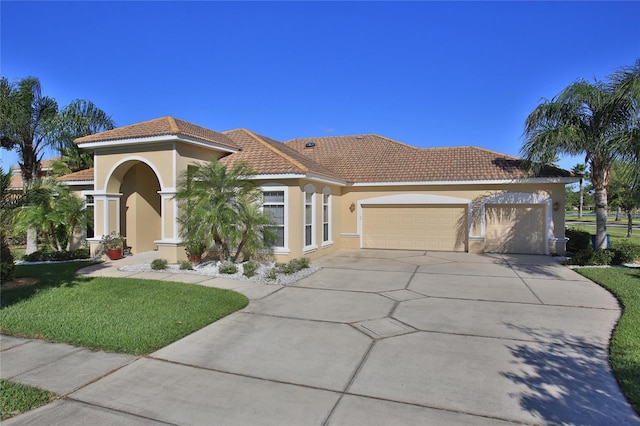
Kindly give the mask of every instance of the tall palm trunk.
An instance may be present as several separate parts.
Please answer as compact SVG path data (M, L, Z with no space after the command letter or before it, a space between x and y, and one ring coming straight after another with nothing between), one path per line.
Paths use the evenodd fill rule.
M579 216L577 217L582 218L583 216L583 206L584 202L583 185L583 180L581 176L580 180L579 189Z
M596 240L595 249L603 249L607 248L607 198L607 192L606 187L601 187L595 189L596 225Z
M25 254L30 254L35 252L38 250L37 237L37 229L34 227L30 227L27 229L26 242L26 249Z
M630 210L627 210L627 234L627 238L631 238L632 237L633 223L633 212L630 208Z

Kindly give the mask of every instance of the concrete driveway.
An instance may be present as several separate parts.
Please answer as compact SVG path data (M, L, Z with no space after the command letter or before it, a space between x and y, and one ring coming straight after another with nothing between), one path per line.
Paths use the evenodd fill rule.
M290 287L274 287L252 300L248 307L144 358L92 352L105 368L93 378L67 392L64 399L10 420L5 424L136 424L313 425L542 424L619 425L640 423L621 393L608 367L607 353L610 334L621 312L612 295L548 257L370 250L343 250L314 262L324 269ZM35 342L3 337L3 371L7 360L22 358L17 350ZM11 379L33 383L33 372L17 369ZM65 373L74 374L76 362L67 362ZM220 286L234 286L223 279Z

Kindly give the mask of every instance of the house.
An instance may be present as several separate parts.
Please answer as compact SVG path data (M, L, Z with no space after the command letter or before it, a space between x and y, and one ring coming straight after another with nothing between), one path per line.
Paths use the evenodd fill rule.
M302 256L318 257L340 248L360 248L544 254L564 254L566 240L564 236L564 187L578 180L570 172L553 167L544 167L535 175L528 174L522 160L478 147L418 148L377 135L364 135L295 139L282 143L245 129L217 132L171 117L164 117L76 139L79 148L94 151L94 168L59 178L66 183L93 182L93 190L85 192L93 201L95 238L88 238L92 251L97 249L102 235L117 232L125 236L134 253L157 249L160 257L174 263L186 257L179 236L179 209L174 197L179 176L191 164L215 158L228 165L241 161L248 163L257 173L250 178L264 191L263 209L270 212L277 224L278 239L273 254L281 261Z

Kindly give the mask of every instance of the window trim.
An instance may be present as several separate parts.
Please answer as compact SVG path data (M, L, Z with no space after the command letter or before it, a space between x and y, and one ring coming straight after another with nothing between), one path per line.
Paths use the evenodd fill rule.
M317 234L316 195L316 189L314 185L308 184L304 186L303 195L303 236L302 234L303 242L303 254L306 254L318 250L317 239ZM306 195L311 193L311 224L306 223L306 210L307 206ZM308 225L311 225L311 244L307 245L306 236L306 229Z
M284 226L283 224L284 231L284 235L283 240L284 246L272 246L273 254L280 255L286 255L290 253L290 249L288 243L289 239L288 238L289 223L288 210L288 187L284 185L278 184L268 184L260 186L261 193L268 192L284 192ZM263 198L263 203L260 207L260 210L263 211L264 200Z
M333 220L332 219L333 215L332 213L333 195L330 187L324 187L322 193L322 247L332 246L334 243L332 239L332 231L333 233L332 224ZM324 230L324 225L326 224L328 229L327 234L327 238L325 241ZM327 209L327 222L324 221L324 209L326 205ZM325 196L327 196L327 203L325 204Z

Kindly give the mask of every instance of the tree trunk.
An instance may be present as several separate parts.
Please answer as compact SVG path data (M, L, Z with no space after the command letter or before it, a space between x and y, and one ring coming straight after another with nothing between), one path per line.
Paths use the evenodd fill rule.
M616 214L615 221L617 222L621 221L621 210L622 210L620 206L618 206L616 210Z
M583 188L583 181L581 177L580 181L579 190L579 213L578 217L581 218L583 217L583 205L584 201Z
M603 249L607 248L607 192L606 188L595 189L595 200L596 222L596 240L595 249Z
M27 230L27 236L26 240L27 244L25 254L30 254L35 252L38 250L37 239L37 230L33 227L29 227Z
M627 238L631 238L632 234L633 226L633 217L632 210L628 210L627 213Z

